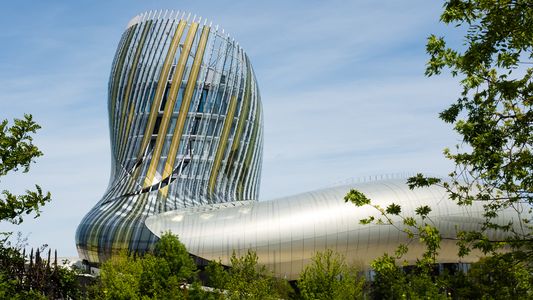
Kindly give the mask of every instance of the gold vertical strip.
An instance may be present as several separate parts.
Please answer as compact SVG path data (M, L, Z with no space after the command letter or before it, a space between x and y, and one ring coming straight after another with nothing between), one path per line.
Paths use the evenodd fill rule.
M128 79L127 83L126 90L123 97L122 106L119 125L118 129L119 131L118 137L119 145L119 158L123 148L125 148L124 141L127 137L128 132L123 135L123 130L124 124L126 117L126 113L128 106L134 107L133 103L129 100L132 88L133 80L137 69L137 65L144 46L145 39L148 32L152 24L151 20L146 23L143 29L130 70L128 75ZM134 112L130 108L130 114Z
M208 189L208 193L210 196L213 194L216 181L219 171L221 161L225 152L227 141L233 121L236 108L237 104L236 96L232 96L230 102L228 110L224 123L222 133L221 133L218 145L209 180Z
M183 96L183 98L177 120L170 147L164 169L162 178L165 178L171 175L182 135L186 119L189 111L191 100L196 84L207 42L210 29L210 26L203 26L202 32L191 70ZM168 185L161 189L162 196L166 196L168 191Z
M115 114L115 107L116 99L119 88L122 70L126 55L130 46L131 41L134 32L138 24L136 24L130 28L127 34L126 40L122 48L121 53L119 57L118 64L113 75L113 83L111 95L110 116L110 123L113 127L113 121L111 120L115 118L114 112Z
M138 154L138 161L142 158L150 140L151 139L157 117L163 94L166 88L170 69L178 47L186 22L181 19L174 34L161 71L155 95L153 99L147 124ZM138 172L136 171L133 177L137 176Z
M247 75L246 79L245 88L245 93L242 106L239 115L239 120L232 144L230 155L226 164L226 168L225 171L228 175L231 171L233 163L237 155L238 148L240 143L240 140L245 123L248 117L250 107L251 87L251 72L248 60L246 59Z
M179 58L175 73L172 80L171 88L167 96L167 101L165 105L163 116L160 125L150 164L145 178L144 187L151 186L159 163L160 157L166 137L167 132L177 97L182 81L189 54L198 28L198 23L192 23L190 27Z

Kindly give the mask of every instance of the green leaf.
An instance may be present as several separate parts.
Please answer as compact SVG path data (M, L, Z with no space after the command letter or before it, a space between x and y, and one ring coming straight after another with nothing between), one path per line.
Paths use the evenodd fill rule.
M401 212L401 206L393 203L386 207L386 213L392 215L399 215Z
M429 206L425 205L426 206L421 206L416 208L415 210L416 214L422 217L423 218L427 217L427 215L431 212L431 208Z
M363 219L359 220L359 223L363 225L366 225L372 223L375 219L375 217L371 216L370 217Z
M370 204L371 200L370 199L366 197L366 195L359 191L355 189L353 189L349 191L349 192L344 198L345 202L350 202L354 203L358 207Z

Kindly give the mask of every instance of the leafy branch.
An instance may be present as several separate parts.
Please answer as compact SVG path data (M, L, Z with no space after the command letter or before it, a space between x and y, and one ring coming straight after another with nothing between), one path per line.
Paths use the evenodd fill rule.
M42 152L33 143L33 135L41 128L38 124L34 122L31 115L25 114L23 119L14 119L14 124L8 127L8 120L3 120L0 124L0 177L6 175L10 172L15 172L21 169L25 173L30 170L30 165L35 162L35 158L42 156ZM23 215L34 213L37 218L40 214L40 208L52 199L49 192L43 192L40 186L36 185L34 191L28 189L24 195L15 195L7 190L3 190L0 197L0 221L7 221L15 224L19 224L23 222Z
M443 23L467 29L464 39L464 50L454 49L448 46L444 37L430 35L427 40L426 51L429 55L425 73L429 77L438 75L447 70L455 77L460 77L461 93L457 100L451 103L439 116L444 122L454 125L454 130L462 137L462 141L452 149L444 149L444 156L455 164L455 168L449 175L449 180L444 181L419 174L407 181L411 188L438 185L446 189L450 199L460 205L471 205L474 201L483 203L485 219L481 231L459 232L460 254L467 254L472 247L488 254L508 245L515 251L533 252L533 228L531 224L533 213L533 71L530 64L533 59L533 41L531 33L533 26L533 5L527 0L498 1L478 0L473 1L450 0L445 2L444 9L440 19ZM498 230L509 237L503 242L489 240L486 234L487 230ZM503 225L496 219L504 210L516 212L516 218Z
M408 246L412 241L417 240L424 245L425 249L421 259L417 259L417 266L424 270L429 271L432 265L435 264L442 238L438 230L429 216L431 208L426 205L415 208L415 217L403 215L401 206L394 203L389 204L386 208L374 203L364 193L352 188L344 198L345 202L351 202L360 207L367 205L375 209L379 213L379 217L370 216L360 220L361 224L366 225L371 224L392 226L401 232L405 233L410 241L408 244L400 244L395 251L395 255L396 259L401 259L408 251ZM400 219L396 222L394 219Z

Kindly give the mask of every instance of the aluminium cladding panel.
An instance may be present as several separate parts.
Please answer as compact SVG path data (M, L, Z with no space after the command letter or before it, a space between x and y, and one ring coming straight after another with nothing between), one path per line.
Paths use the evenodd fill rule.
M376 225L361 225L358 221L371 215L378 216L372 207L357 207L350 203L345 203L344 196L353 187L363 192L377 204L385 207L391 203L397 203L403 207L412 206L429 205L433 209L430 216L444 238L439 253L438 261L442 263L471 262L478 260L481 254L475 251L459 260L455 239L457 230L479 230L483 221L483 206L477 202L468 207L459 206L448 200L445 191L438 187L410 190L404 182L399 180L389 180L377 182L330 188L269 201L247 202L242 205L222 207L206 206L202 210L176 210L149 217L146 221L146 225L154 234L158 235L169 230L178 235L190 253L208 260L220 260L227 265L234 250L239 255L244 255L249 248L256 251L259 258L259 263L266 266L281 278L297 279L299 274L317 251L331 249L345 256L348 262L367 268L371 261L385 253L393 253L399 244L408 242L407 236L390 226ZM417 242L409 244L410 252L404 257L409 263L413 264L423 251L423 246ZM497 221L503 224L517 217L511 209L502 212ZM490 238L502 239L501 233L488 232ZM400 218L394 218L395 226L403 227Z
M251 95L259 94L253 69L246 55L236 42L221 31L200 20L177 13L150 12L136 17L131 21L121 39L113 62L109 83L109 120L112 155L112 171L109 185L102 198L82 220L76 232L76 242L80 256L91 263L98 264L121 250L143 252L150 248L157 239L146 227L144 221L149 216L171 210L207 204L256 199L259 188L257 180L262 158L262 127L262 119L258 120L260 101L259 97L251 99ZM248 154L249 159L242 155L230 159L231 149ZM248 132L258 132L255 138Z

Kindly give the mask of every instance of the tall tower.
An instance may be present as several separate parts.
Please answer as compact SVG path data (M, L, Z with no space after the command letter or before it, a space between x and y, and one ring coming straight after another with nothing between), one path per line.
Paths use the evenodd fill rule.
M112 170L109 185L102 198L82 220L76 232L77 249L81 258L98 264L120 250L145 252L158 239L145 226L144 221L149 216L167 211L209 204L257 199L261 172L263 135L262 112L259 90L251 64L243 49L223 31L198 18L183 13L158 11L138 15L130 21L119 43L110 73L108 104L112 159Z

